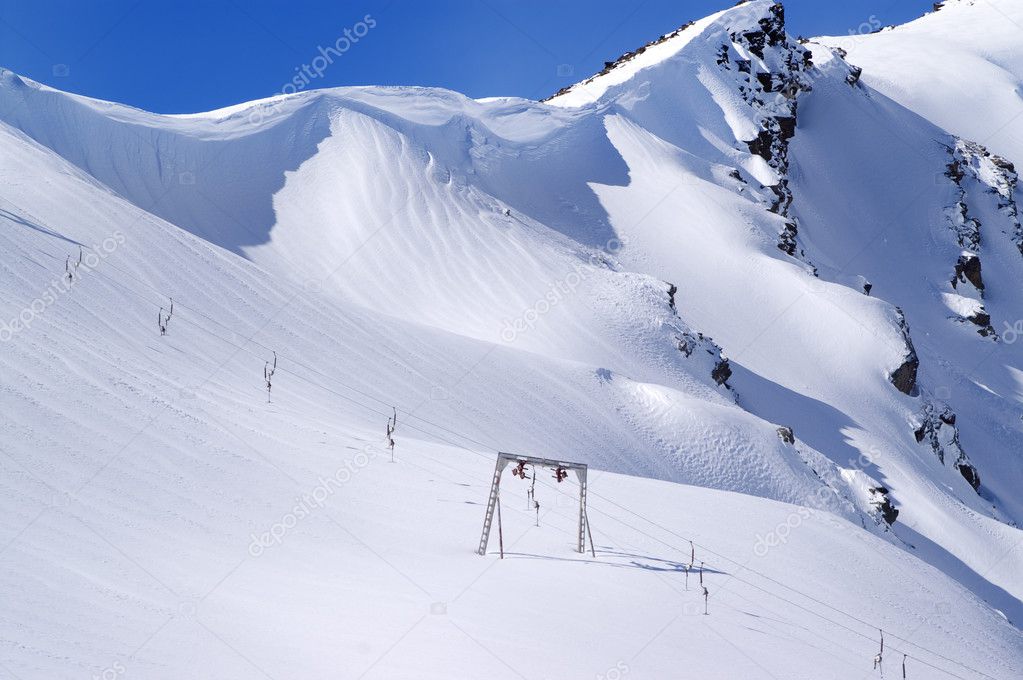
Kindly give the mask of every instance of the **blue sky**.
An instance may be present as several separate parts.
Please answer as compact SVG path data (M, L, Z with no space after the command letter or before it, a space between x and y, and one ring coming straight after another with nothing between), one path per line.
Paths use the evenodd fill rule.
M167 113L200 111L276 94L297 75L307 88L359 84L402 84L442 86L475 96L516 95L537 99L600 69L603 63L693 19L734 4L732 0L364 0L312 0L305 2L246 0L3 0L0 4L0 65L57 88ZM786 2L790 34L840 34L913 19L931 8L932 0L792 0ZM337 45L347 29L354 42L340 41L345 50L313 78L298 75L325 48Z

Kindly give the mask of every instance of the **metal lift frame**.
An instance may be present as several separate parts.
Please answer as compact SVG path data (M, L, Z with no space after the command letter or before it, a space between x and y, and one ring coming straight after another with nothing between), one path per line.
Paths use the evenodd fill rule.
M500 556L504 558L503 543L503 531L501 525L500 494L500 483L503 472L508 465L524 462L525 464L554 470L561 468L575 472L579 483L580 495L577 552L585 553L586 538L589 537L591 553L595 558L595 550L589 528L587 512L587 464L499 452L496 464L481 537L477 554L485 556L495 513L497 518L500 546Z

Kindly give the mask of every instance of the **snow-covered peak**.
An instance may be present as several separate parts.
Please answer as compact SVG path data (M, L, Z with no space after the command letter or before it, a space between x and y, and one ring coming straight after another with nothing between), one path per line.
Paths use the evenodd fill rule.
M708 32L738 32L772 30L784 30L784 7L771 0L752 0L685 25L607 63L601 72L581 82L563 89L545 101L553 106L570 107L584 106L602 100L608 91L634 79L645 70L677 57L691 43L698 42Z

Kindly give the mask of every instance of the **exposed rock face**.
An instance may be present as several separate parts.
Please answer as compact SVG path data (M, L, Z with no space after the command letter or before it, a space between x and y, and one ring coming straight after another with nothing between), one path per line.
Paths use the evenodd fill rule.
M788 444L795 444L795 439L793 430L789 427L782 426L777 429L778 435L780 439L784 442Z
M721 348L714 343L712 339L699 332L694 332L685 327L677 311L676 295L679 289L673 284L668 284L669 306L675 318L677 334L677 348L688 358L693 357L694 353L701 349L709 355L713 363L710 373L713 380L719 385L732 389L726 382L732 373L728 359L723 356Z
M878 486L869 489L872 499L871 503L879 512L884 521L889 525L894 524L899 514L899 511L890 500L889 491L886 487Z
M996 218L996 223L988 226L989 238L1005 233L1009 234L1018 250L1023 254L1023 234L1015 194L1018 184L1018 176L1012 163L990 153L983 145L957 138L947 149L949 160L944 174L955 186L956 198L954 203L945 209L947 225L943 227L950 230L957 244L963 249L954 265L950 283L953 290L965 297L972 297L978 304L985 296L986 291L981 262L982 233L983 223L974 215L983 214L986 220ZM982 304L972 306L972 313L961 311L952 319L979 325L978 334L984 337L998 337Z
M891 377L891 381L897 389L905 394L910 395L914 393L919 362L915 354L909 358L892 373Z
M970 282L982 296L983 295L984 287L981 262L979 256L970 252L964 252L959 258L954 269L955 273L951 283L953 288L957 288L958 283Z
M1019 179L1014 165L1006 159L992 154L982 145L964 139L956 139L954 145L947 148L950 158L945 174L956 186L958 201L947 209L949 220L959 243L965 250L978 251L981 245L980 222L971 216L970 203L979 199L985 194L991 194L997 197L996 209L1007 220L1008 229L1018 249L1023 253L1023 229L1015 196ZM971 183L976 190L970 193Z
M916 396L916 382L919 365L919 359L914 347L910 334L909 326L901 309L897 309L899 317L899 324L906 347L906 355L903 363L891 373L890 378L891 382L899 391L911 396Z
M997 333L991 324L991 317L982 306L977 312L966 317L967 321L979 327L977 333L983 337L997 337Z
M730 388L726 381L731 377L732 373L728 359L723 357L720 347L715 344L712 339L698 332L683 331L677 336L678 348L687 358L693 356L697 349L702 349L712 356L714 363L710 375L717 384Z
M955 413L946 404L927 402L920 417L921 422L914 432L916 442L928 444L941 463L958 471L975 491L980 487L980 475L960 445Z
M732 373L728 359L722 358L715 366L714 370L712 372L712 377L718 384L727 386L727 380L731 377Z
M862 68L856 66L852 66L850 73L846 77L846 82L850 85L854 86L859 82L862 75Z
M812 67L811 52L796 42L790 41L785 31L785 15L783 5L777 4L771 7L769 16L759 20L759 30L731 33L732 44L721 45L716 63L722 68L734 72L739 91L747 102L756 112L761 128L755 138L745 141L750 153L763 158L779 177L777 183L771 187L774 197L769 210L787 218L779 237L777 246L789 255L806 259L798 243L798 222L789 214L793 198L789 185L789 141L796 135L798 100L799 95L812 89L806 73Z

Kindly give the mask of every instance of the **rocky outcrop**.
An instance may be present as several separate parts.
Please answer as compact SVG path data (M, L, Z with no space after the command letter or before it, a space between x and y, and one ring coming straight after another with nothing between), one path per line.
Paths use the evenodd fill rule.
M974 490L978 490L981 483L979 473L960 445L958 429L956 425L956 414L946 405L939 402L926 402L920 417L920 421L913 434L917 442L929 445L932 451L943 465L952 468L962 475Z
M698 332L681 331L677 338L677 347L687 358L692 356L697 350L701 348L713 357L713 366L710 373L712 378L717 384L730 389L727 380L731 377L732 373L729 360L722 355L721 348L714 343L712 339Z
M878 486L868 489L871 499L870 503L878 512L886 524L890 525L894 524L899 514L899 510L895 507L890 498L888 489L882 486Z
M954 275L951 281L952 288L957 288L959 283L964 283L968 282L973 285L980 295L983 296L984 286L981 262L979 256L972 252L964 251L960 256L954 268Z
M910 334L908 323L902 310L897 308L898 322L906 349L905 357L903 363L890 374L889 378L893 385L901 392L914 397L917 393L917 374L919 366L919 359L914 347Z
M744 142L750 153L760 157L775 171L779 181L770 188L773 195L769 210L787 218L778 237L777 247L791 256L807 259L798 242L798 222L790 213L793 197L789 184L789 141L796 135L799 94L812 89L806 72L812 67L811 52L797 42L790 40L785 31L785 13L782 5L776 4L770 8L768 15L759 20L757 30L738 31L730 34L732 43L720 46L717 62L721 68L733 72L739 92L755 112L761 128L755 137Z
M716 383L727 387L727 380L731 377L732 373L728 358L721 358L716 364L711 374Z
M710 375L716 384L732 390L726 381L733 375L728 359L723 356L722 349L714 343L712 339L699 332L695 332L687 328L678 315L676 297L679 288L673 284L668 284L668 303L674 317L675 323L677 348L685 357L690 358L702 351L708 355L712 363Z
M997 197L996 211L1006 220L1008 229L1017 248L1023 254L1023 228L1015 195L1019 180L1015 167L1010 161L991 153L982 145L964 139L956 139L953 145L946 147L950 158L944 175L956 185L957 202L945 210L960 247L975 252L979 250L981 243L981 223L971 215L970 202L980 200L986 193ZM971 184L975 184L976 195L970 193Z
M681 331L677 337L677 347L687 358L692 357L697 350L702 349L713 358L713 366L710 373L712 378L717 384L730 388L726 381L732 376L729 360L723 356L721 348L714 343L712 339L701 333L688 331Z
M1018 184L1018 176L1012 163L991 153L983 145L957 138L952 145L946 146L949 158L944 175L954 186L955 194L954 202L945 208L946 228L951 231L956 243L962 250L952 268L952 275L949 280L952 289L961 296L953 320L971 323L979 327L978 334L984 337L997 337L989 315L981 303L986 293L981 256L983 225L976 215L983 214L986 220L996 220L995 224L989 226L990 238L1002 233L1009 234L1018 250L1023 254L1023 234L1015 194Z
M919 365L919 361L915 354L910 357L894 371L892 373L890 379L894 386L901 392L908 395L913 395L916 388L916 378Z

